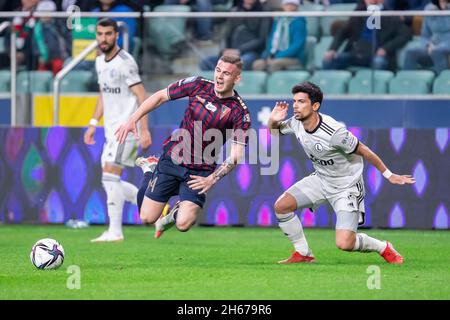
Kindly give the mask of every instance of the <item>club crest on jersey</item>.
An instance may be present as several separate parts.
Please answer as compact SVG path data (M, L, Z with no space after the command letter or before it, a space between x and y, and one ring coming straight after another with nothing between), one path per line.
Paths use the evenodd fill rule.
M323 147L320 143L316 143L314 147L317 152L321 152L323 151Z
M220 118L221 119L228 115L229 111L230 113L230 108L226 106L222 106L222 108Z
M110 78L113 79L117 77L118 75L118 71L115 69L110 69Z

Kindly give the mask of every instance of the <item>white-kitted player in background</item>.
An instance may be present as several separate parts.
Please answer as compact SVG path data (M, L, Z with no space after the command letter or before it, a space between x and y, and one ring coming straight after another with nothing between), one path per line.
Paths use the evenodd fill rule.
M268 124L269 129L279 129L281 134L294 134L313 164L315 172L294 184L279 197L274 206L279 225L282 230L294 245L295 250L291 257L279 263L313 262L315 259L305 237L300 219L294 212L296 209L315 208L324 203L328 202L333 208L336 214L336 245L339 249L347 251L372 252L377 252L389 263L399 264L403 263L403 258L393 247L389 242L373 238L364 233L357 233L358 225L364 221L364 199L365 191L363 177L363 158L377 168L390 183L402 185L415 183L415 179L407 175L398 175L390 172L380 158L371 150L356 138L346 127L329 116L318 112L322 102L323 96L321 89L313 83L305 82L292 87L294 116L286 120L289 103L283 102L278 102L272 112Z
M102 182L107 198L107 208L109 219L109 229L90 242L105 242L120 241L124 239L122 228L122 213L125 201L136 203L138 189L133 185L120 179L125 165L133 167L140 141L142 149L150 146L152 142L150 133L148 129L148 117L141 118L140 124L139 141L133 135L129 135L124 143L120 144L116 141L114 133L122 123L126 121L137 108L146 98L146 92L138 72L138 67L132 56L117 45L118 34L118 25L114 20L106 18L98 21L96 28L96 38L99 48L103 54L99 55L96 59L95 64L100 90L100 94L94 114L84 135L84 142L89 145L95 143L94 136L98 122L103 115L104 120L105 142L101 159L103 172L102 177Z

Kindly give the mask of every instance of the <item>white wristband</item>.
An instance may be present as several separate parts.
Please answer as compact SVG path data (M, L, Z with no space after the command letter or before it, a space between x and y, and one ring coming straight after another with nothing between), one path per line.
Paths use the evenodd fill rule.
M89 125L92 126L96 127L98 123L98 120L93 118L91 120L90 118Z
M388 179L392 176L392 172L388 169L387 169L382 173L385 178Z

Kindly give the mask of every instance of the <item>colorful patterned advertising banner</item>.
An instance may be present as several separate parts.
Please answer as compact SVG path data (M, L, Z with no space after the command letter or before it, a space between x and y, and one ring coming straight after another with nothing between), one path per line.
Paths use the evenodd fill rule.
M56 127L52 128L0 128L0 223L63 223L69 219L82 219L94 224L107 223L106 198L101 182L101 171L100 158L104 140L102 127L98 129L95 137L96 145L86 146L83 142L84 129ZM393 172L413 175L417 182L412 186L395 186L388 183L374 167L366 163L364 168L366 217L365 227L386 228L449 229L450 191L450 153L448 128L426 129L363 129L351 126L351 131L378 154ZM213 225L276 226L273 204L284 191L298 180L312 173L311 162L300 147L294 136L282 136L280 140L280 154L278 169L274 175L261 175L262 164L243 164L219 182L208 194L208 198L198 224ZM325 204L313 213L307 209L298 213L305 227L318 227L333 228L336 218L330 207ZM154 144L146 154L159 154L164 140L172 131L173 127L159 127L152 130ZM126 224L140 224L136 205L127 204L122 217ZM123 179L138 185L142 174L140 168L129 168L124 171ZM264 152L272 146L267 129L259 129L258 148Z

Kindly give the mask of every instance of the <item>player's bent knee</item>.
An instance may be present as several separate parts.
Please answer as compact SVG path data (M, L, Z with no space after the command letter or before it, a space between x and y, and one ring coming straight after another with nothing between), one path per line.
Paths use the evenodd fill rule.
M352 241L347 239L343 240L339 239L336 239L336 247L341 250L346 251L352 251L354 247L354 241Z
M192 223L185 221L187 222L181 222L177 221L176 224L176 228L181 232L187 232L190 228L192 225Z
M289 201L289 199L283 195L278 199L277 200L274 205L274 209L276 214L286 214L294 211L298 208L296 208L295 198L294 201Z
M156 220L149 216L145 214L141 213L140 216L140 220L141 218L142 223L147 224L153 224L157 219Z
M148 224L152 224L156 222L157 218L156 218L149 212L143 208L141 208L140 214L140 218L143 223Z

